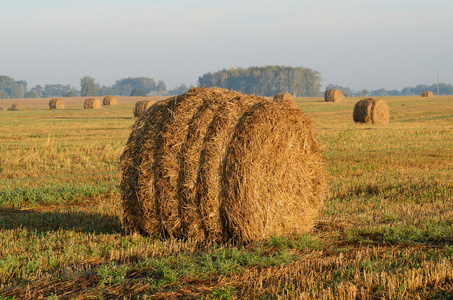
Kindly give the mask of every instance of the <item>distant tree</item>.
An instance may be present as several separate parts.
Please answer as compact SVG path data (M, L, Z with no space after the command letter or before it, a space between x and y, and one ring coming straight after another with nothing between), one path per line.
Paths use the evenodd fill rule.
M368 97L370 94L370 92L366 89L359 91L358 96L363 97Z
M188 91L189 89L190 88L186 86L188 85L182 84L179 86L174 88L174 89L167 91L170 93L168 94L175 95L179 95L184 93Z
M290 92L294 97L303 96L317 96L321 95L320 87L322 78L320 72L309 69L310 68L281 66L266 66L262 67L236 68L223 69L214 73L207 73L198 78L198 86L204 86L208 87L215 86L238 91L247 94L252 94L266 96L273 96L277 93L282 92Z
M34 90L31 90L26 93L25 94L25 98L40 98L40 96L38 92Z
M141 88L134 88L131 93L130 96L146 96L147 94L146 90Z
M159 94L159 92L167 90L166 89L166 85L164 81L160 80L159 80L156 87L156 90Z
M60 97L69 92L73 89L71 87L68 83L68 85L58 84L49 84L45 85L43 90L42 93L42 97Z
M97 95L100 96L110 95L114 95L116 94L114 89L112 87L102 86L103 87L98 86L98 91Z
M44 88L40 85L36 85L36 86L30 89L30 91L36 91L40 98L41 96L42 98L42 92L43 94Z
M63 93L63 97L73 97L75 96L75 92L72 88L71 90L67 92L64 94Z
M146 93L157 90L156 89L156 83L153 78L143 77L138 77L134 78L130 77L128 78L124 78L120 80L116 81L116 83L112 86L115 92L115 94L122 95L128 95L135 89L144 89Z
M0 91L0 99L8 99L9 97L9 95L7 91L2 89Z
M9 98L23 98L27 89L27 82L20 80L22 81L14 81L13 77L5 76L0 76L0 90L1 90L5 91L8 95Z
M80 82L81 90L81 96L85 97L86 96L97 96L97 89L95 81L95 79L89 76L86 76L82 78Z
M386 89L380 88L382 89L374 90L372 91L370 95L373 96L388 96L388 91Z

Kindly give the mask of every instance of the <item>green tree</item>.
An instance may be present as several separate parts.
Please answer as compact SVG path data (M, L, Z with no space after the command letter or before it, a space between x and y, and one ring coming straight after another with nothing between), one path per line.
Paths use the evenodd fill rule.
M159 92L167 90L166 89L166 85L164 81L160 80L159 80L156 87L156 90L159 94Z
M97 89L95 81L95 79L89 76L86 76L82 78L80 82L81 90L81 96L85 97L86 96L97 96Z
M42 97L60 97L71 91L72 89L70 85L56 84L46 84L42 92Z
M147 93L145 89L139 88L134 88L131 93L130 96L146 96Z
M0 99L8 99L9 97L9 95L7 91L2 89L0 89Z
M174 89L167 91L172 95L179 95L184 93L188 91L189 89L190 88L186 86L188 85L182 84L179 86L174 88Z
M74 97L75 95L75 93L73 89L72 89L69 91L64 94L63 93L63 97Z
M319 72L306 68L301 67L275 66L267 66L263 67L250 67L246 69L238 68L223 69L215 73L207 73L198 78L198 85L208 87L215 86L238 91L248 94L253 94L267 96L272 96L280 92L288 92L297 97L305 95L310 96L317 96L321 95L321 76Z
M40 98L40 96L37 91L33 90L31 90L26 93L25 94L25 98Z
M147 93L151 91L155 91L157 87L155 82L153 78L143 77L138 77L134 78L130 77L128 78L124 78L120 80L116 81L116 83L112 86L115 92L114 94L123 95L128 95L135 89L144 89L146 93Z

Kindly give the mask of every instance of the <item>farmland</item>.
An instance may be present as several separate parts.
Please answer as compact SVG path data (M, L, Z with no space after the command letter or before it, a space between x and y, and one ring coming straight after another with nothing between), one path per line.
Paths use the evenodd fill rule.
M0 299L172 299L184 298L207 299L353 299L444 299L453 295L453 96L440 96L429 98L396 96L383 98L390 108L390 123L385 125L355 124L352 120L353 106L360 98L346 98L340 103L327 103L321 98L296 98L297 103L310 119L322 148L328 176L329 194L312 232L299 236L273 236L267 240L245 245L199 244L194 241L167 240L125 234L121 221L118 162L133 123L132 108L137 98L119 97L119 105L93 110L83 110L83 98L65 99L67 108L63 110L48 110L48 99L1 100L0 107L10 107L13 102L22 102L28 109L19 111L0 111Z

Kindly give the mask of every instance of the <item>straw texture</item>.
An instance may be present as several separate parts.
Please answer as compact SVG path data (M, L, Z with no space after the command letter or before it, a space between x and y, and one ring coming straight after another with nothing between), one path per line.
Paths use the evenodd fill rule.
M155 104L155 102L150 100L143 100L141 101L137 101L135 105L134 106L133 111L134 117L138 118L150 107Z
M62 109L66 108L66 104L64 100L61 98L54 98L49 101L49 109Z
M325 92L325 101L328 102L341 102L343 99L343 94L341 90L337 89L330 89Z
M21 103L14 103L11 107L10 109L14 111L19 110L24 110L26 107Z
M192 88L186 93L157 103L147 110L133 125L131 134L121 156L121 179L120 186L123 210L123 223L128 231L173 238L188 238L204 241L222 241L249 242L269 236L272 232L290 234L303 232L311 228L315 216L322 203L325 192L324 164L316 141L308 120L301 110L281 102L274 102L262 97L246 95L218 88Z
M101 108L101 103L99 99L97 98L89 98L85 100L84 105L84 109L97 109Z
M421 97L433 97L433 92L431 91L424 91L421 93Z
M388 124L390 116L389 108L386 102L380 99L372 98L369 98L358 101L355 105L353 113L353 118L354 122L366 123L373 124Z
M103 98L103 105L106 106L111 106L118 105L118 98L116 96L108 95Z

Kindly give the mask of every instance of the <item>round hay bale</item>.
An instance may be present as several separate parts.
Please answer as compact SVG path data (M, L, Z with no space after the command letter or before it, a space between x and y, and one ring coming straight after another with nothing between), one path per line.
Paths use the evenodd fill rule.
M1 107L0 110L4 111L8 109L5 107Z
M27 108L21 103L15 103L11 106L10 110L14 111L21 110L23 110Z
M389 108L386 102L380 99L372 98L368 98L359 101L355 104L353 114L353 118L354 122L366 123L373 124L387 124L389 121Z
M328 102L341 102L343 99L343 94L341 90L337 89L330 89L325 92L325 101Z
M49 109L62 109L66 108L66 106L65 101L61 98L54 98L49 101Z
M135 117L139 118L148 108L155 104L155 102L150 100L140 100L142 101L137 101L135 105L134 106L133 111L134 117Z
M273 97L273 101L294 101L293 96L289 93L278 93Z
M300 110L280 102L272 102L262 97L246 95L218 88L191 88L187 93L157 103L147 110L134 124L126 146L121 156L121 179L120 186L123 210L123 223L128 231L148 235L158 234L163 237L186 238L209 241L232 240L238 242L248 242L269 236L273 233L284 234L301 233L312 226L314 217L322 202L325 191L325 183L322 159L308 120ZM245 202L261 201L259 205L269 209L248 209L246 214L253 213L253 225L242 219L245 213L237 210ZM239 143L249 140L246 145L256 145L249 149ZM230 173L234 170L246 170L245 173ZM246 134L247 125L252 129L251 134ZM266 122L259 118L264 113ZM264 223L257 221L266 219Z
M116 96L108 95L103 98L103 105L107 106L111 106L118 105L118 98Z
M433 92L431 91L424 91L421 93L421 97L433 97Z
M99 99L97 98L89 98L85 100L84 105L84 109L97 109L101 108L101 103Z

